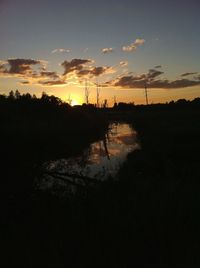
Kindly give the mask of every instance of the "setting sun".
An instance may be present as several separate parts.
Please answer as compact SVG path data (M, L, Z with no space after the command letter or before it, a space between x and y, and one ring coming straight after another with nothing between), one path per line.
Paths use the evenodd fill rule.
M80 105L80 102L78 100L74 99L72 99L71 102L71 106Z

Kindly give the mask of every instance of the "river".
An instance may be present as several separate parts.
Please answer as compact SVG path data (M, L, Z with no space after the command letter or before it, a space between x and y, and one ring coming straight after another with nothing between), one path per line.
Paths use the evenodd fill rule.
M126 160L128 154L133 151L140 149L140 145L138 141L136 132L128 123L110 123L108 131L103 139L93 143L83 152L79 156L66 159L60 159L46 163L45 164L45 174L37 182L37 187L41 190L49 190L56 193L57 192L64 189L68 192L74 192L77 186L83 186L105 180L109 178L116 178L120 168Z

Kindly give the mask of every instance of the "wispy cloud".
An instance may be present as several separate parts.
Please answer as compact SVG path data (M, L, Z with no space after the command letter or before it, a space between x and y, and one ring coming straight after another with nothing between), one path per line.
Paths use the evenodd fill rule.
M188 72L181 74L181 77L184 77L197 74L197 72Z
M120 65L121 67L125 67L128 66L128 61L120 61Z
M45 86L64 86L68 83L64 80L62 79L58 80L42 80L38 81L38 84Z
M20 81L19 84L24 85L29 85L30 83L30 81Z
M31 76L24 77L22 81L19 81L20 84L25 85L29 84L32 85L49 86L63 86L67 84L67 81L64 76L60 75L55 72L47 72L49 71L45 72L35 73Z
M110 53L114 51L114 48L110 47L111 48L104 48L100 51L104 54Z
M144 80L145 79L148 81L154 80L154 79L164 73L164 72L153 69L150 69L148 73L144 76Z
M162 68L162 66L161 65L157 65L153 68L158 69Z
M59 76L56 72L46 71L42 71L41 73L40 71L40 76L43 77L48 77L56 79L60 77Z
M145 42L145 40L143 39L136 39L134 42L129 45L121 47L123 48L121 49L125 52L130 52L135 51L138 47L139 46L143 45Z
M52 55L54 53L60 52L61 53L69 53L70 51L70 49L62 48L58 48L51 51Z

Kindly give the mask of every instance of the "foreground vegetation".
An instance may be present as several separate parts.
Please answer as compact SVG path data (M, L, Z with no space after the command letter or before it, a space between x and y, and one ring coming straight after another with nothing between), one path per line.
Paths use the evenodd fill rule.
M90 142L104 135L108 124L104 118L95 110L90 107L84 107L75 109L66 103L64 103L58 98L54 96L49 96L43 93L41 98L37 98L29 94L21 95L16 91L15 93L11 92L9 96L0 96L0 122L1 130L0 134L1 142L1 160L3 177L0 182L1 188L4 192L12 193L14 192L26 192L29 187L31 189L34 177L40 172L39 167L44 161L67 157L77 154L82 150L88 146Z
M133 126L138 130L142 146L142 150L130 155L127 162L121 171L120 192L125 198L122 199L123 212L129 223L129 233L132 238L133 244L136 253L137 265L143 263L144 267L199 267L199 251L200 247L198 237L200 218L198 211L200 206L200 195L199 197L200 185L199 155L200 147L200 122L198 119L200 115L200 110L198 106L190 108L190 105L172 109L152 109L135 112L133 120ZM140 261L141 253L144 260ZM132 255L129 251L129 259Z
M53 103L45 96L40 100L31 100L27 106L20 105L16 108L22 99L15 101L16 106L10 102L3 107L1 102L1 123L4 128L4 137L6 142L2 145L5 157L3 159L5 175L1 179L1 192L2 237L5 260L10 268L19 263L21 267L147 267L199 267L199 245L198 236L200 221L199 213L200 195L199 171L200 131L200 108L198 103L183 103L179 104L132 107L128 109L104 109L100 113L90 107L73 109L61 103ZM32 176L33 169L26 168L27 163L34 163L38 156L42 162L45 159L53 159L59 156L74 154L105 131L107 122L101 118L125 119L138 131L142 146L142 150L131 153L121 170L117 181L111 179L87 191L87 195L60 199L47 193L42 193L31 190L20 183L23 191L19 189L19 181L26 185L27 178ZM5 110L12 106L12 116L6 121ZM33 125L33 128L23 130L24 125ZM22 138L26 141L22 147L18 147ZM27 113L32 105L36 105L31 111ZM63 147L68 149L63 153ZM10 170L14 165L14 172Z

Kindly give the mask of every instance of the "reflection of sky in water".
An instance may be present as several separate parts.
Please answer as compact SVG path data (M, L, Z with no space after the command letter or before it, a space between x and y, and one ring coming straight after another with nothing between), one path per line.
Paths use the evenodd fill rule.
M136 145L138 146L137 142L136 141L136 132L130 128L131 127L127 124L112 124L109 129L110 129L105 138L105 139L95 143L91 144L89 150L90 150L88 159L88 163L91 164L97 164L101 165L101 163L107 161L108 163L112 162L116 158L120 158L126 155L131 151L134 150Z
M56 172L72 174L80 174L91 178L103 180L110 176L115 176L126 159L127 155L132 151L140 148L140 147L137 141L136 132L131 128L129 124L121 123L116 124L110 124L108 133L103 140L98 141L91 144L88 149L84 151L82 155L78 157L58 160L47 164L47 168L51 173Z
M106 136L104 140L91 144L89 149L90 151L88 159L88 164L90 168L90 175L94 177L97 173L103 178L110 176L115 176L119 170L129 152L139 148L139 143L138 145L136 137L136 133L128 124L124 124L111 124L110 129Z

